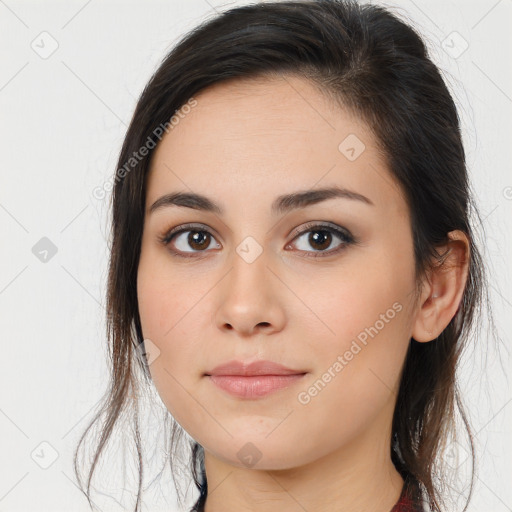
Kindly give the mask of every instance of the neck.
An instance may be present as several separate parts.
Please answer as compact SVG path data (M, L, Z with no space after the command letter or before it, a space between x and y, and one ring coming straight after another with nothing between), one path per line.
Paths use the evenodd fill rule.
M390 459L389 436L376 436L374 432L367 432L365 436L323 457L302 466L286 469L254 469L242 468L226 463L205 450L205 468L208 484L208 494L205 505L205 512L274 512L278 509L282 512L296 512L300 510L315 510L315 512L389 512L400 498L404 482Z

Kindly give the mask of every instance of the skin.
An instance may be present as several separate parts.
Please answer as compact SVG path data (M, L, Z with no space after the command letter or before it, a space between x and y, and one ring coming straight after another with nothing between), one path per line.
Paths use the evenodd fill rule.
M401 495L403 480L390 459L391 425L401 371L411 337L423 343L435 339L457 312L467 275L468 240L461 232L452 232L447 270L436 272L424 281L420 296L415 294L413 244L408 207L378 148L374 137L365 123L329 100L310 83L301 78L284 75L280 78L219 83L195 96L198 103L162 140L156 148L147 182L146 209L137 285L142 332L159 351L149 370L162 401L179 424L204 447L209 492L205 508L207 512L256 511L389 512ZM212 384L203 374L217 365L233 359L250 360L268 359L307 372L301 382L256 400L234 398ZM275 197L300 190L312 190L334 185L365 195L374 204L343 198L331 199L273 217L269 208ZM398 302L402 308L362 347L306 405L298 400L351 346L353 341ZM149 207L162 195L176 191L201 193L223 206L224 215L171 205L149 213ZM306 228L303 235L291 231L311 221L328 222L348 230L358 241L347 245L336 234L318 249ZM349 134L356 134L366 149L352 162L337 147ZM236 250L249 235L263 252L250 264ZM167 247L158 239L171 229L186 223L201 224L177 236ZM213 234L198 245L187 244L187 235L206 229ZM254 452L257 463L251 466L236 454ZM187 257L173 256L172 248Z

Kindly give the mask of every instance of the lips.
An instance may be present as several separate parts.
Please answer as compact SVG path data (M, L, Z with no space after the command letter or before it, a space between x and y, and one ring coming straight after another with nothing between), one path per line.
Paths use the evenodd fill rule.
M229 361L204 374L215 386L235 397L245 399L258 399L282 389L288 388L302 379L309 372L302 370L296 370L271 361L258 361L250 363L244 363L240 361Z
M261 376L265 375L269 376L298 375L308 373L304 370L298 370L292 369L280 364L267 360L257 361L250 363L245 363L241 361L233 360L218 366L206 373L206 375L223 376Z

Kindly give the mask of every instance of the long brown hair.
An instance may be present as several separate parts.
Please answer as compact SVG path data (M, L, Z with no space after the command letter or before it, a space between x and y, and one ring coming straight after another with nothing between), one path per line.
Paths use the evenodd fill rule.
M488 319L493 319L488 298L486 272L471 221L482 223L470 189L457 109L439 71L429 57L423 40L414 29L383 7L338 0L312 0L253 4L225 11L190 31L168 54L142 91L121 149L112 196L112 224L107 299L107 334L112 378L102 406L81 437L75 453L75 472L83 490L78 464L78 451L91 427L101 421L101 434L89 469L86 495L90 501L90 484L96 465L122 415L131 411L139 474L139 483L134 511L139 511L143 476L143 453L139 431L138 398L141 389L151 386L138 309L136 282L143 227L147 175L155 146L164 129L170 129L178 111L196 94L211 85L232 79L291 74L308 79L325 93L366 121L381 146L390 170L400 184L410 209L417 282L431 269L431 262L443 263L435 249L446 243L449 231L462 230L470 240L469 274L459 309L445 330L431 343L419 343L411 339L402 374L392 426L391 458L417 500L422 495L433 512L443 511L443 467L439 463L441 452L455 431L456 411L460 413L468 435L472 461L470 499L473 486L475 456L472 435L457 385L456 366L469 340L475 339L475 319L486 302ZM196 509L203 505L207 492L202 446L191 443L191 473L200 495ZM182 430L172 419L170 467ZM150 148L145 156L131 160L144 146Z

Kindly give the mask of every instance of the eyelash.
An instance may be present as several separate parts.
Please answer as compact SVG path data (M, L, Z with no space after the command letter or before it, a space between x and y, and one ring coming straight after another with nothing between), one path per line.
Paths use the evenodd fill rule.
M347 230L328 224L320 224L313 222L305 224L304 229L294 235L292 242L303 235L307 233L318 231L325 231L334 234L340 238L342 242L336 249L328 251L298 251L301 252L309 252L309 256L302 256L307 258L311 257L314 258L331 256L340 252L348 246L357 242L354 236ZM193 232L208 233L211 237L215 238L211 232L203 226L195 224L186 224L178 227L181 229L173 228L162 235L158 237L160 243L167 247L174 238L178 235L187 232ZM170 249L171 253L178 257L189 258L196 257L191 255L185 255L178 251ZM190 254L196 254L207 251L191 251Z

